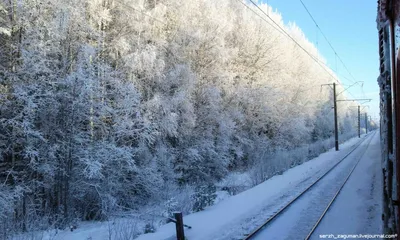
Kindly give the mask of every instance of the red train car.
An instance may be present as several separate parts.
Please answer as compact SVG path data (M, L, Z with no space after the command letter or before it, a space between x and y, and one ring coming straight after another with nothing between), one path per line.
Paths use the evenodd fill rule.
M400 179L400 148L396 146L400 136L400 95L400 53L399 49L400 43L400 0L378 0L378 5L377 24L379 36L380 74L378 78L378 82L380 87L380 126L382 157L383 189L383 212L382 216L383 222L383 229L385 233L400 233L400 226L399 222L400 210L399 206L400 200L400 191L399 187Z

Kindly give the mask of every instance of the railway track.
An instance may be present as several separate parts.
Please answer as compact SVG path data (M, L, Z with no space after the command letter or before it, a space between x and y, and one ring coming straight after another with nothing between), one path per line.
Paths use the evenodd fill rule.
M318 183L341 163L353 153L369 136L370 138L367 145L365 149L362 153L361 156L354 165L349 173L343 182L338 189L329 203L320 216L317 222L313 226L305 238L308 240L316 229L335 200L355 169L367 150L369 145L373 138L376 133L376 130L373 134L366 137L361 141L350 151L335 164L316 180L299 194L294 198L278 210L272 215L261 225L254 230L245 237L244 240L249 240L254 238L276 219L284 213L287 209L308 192Z

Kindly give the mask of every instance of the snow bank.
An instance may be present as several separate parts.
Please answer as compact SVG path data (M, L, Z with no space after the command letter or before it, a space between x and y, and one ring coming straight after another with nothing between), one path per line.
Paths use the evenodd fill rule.
M337 152L332 149L316 158L305 163L288 170L281 175L275 176L253 188L224 200L215 205L208 208L204 211L188 215L184 217L184 223L193 227L190 229L185 229L185 234L190 240L207 239L226 228L237 219L243 219L252 214L257 215L257 210L270 203L277 200L284 194L289 192L295 186L301 183L312 176L330 167L342 156L346 153L348 149L359 141L359 138L354 138L340 145L341 151ZM175 225L171 223L161 227L156 233L146 234L139 236L136 240L150 240L173 239L175 236Z

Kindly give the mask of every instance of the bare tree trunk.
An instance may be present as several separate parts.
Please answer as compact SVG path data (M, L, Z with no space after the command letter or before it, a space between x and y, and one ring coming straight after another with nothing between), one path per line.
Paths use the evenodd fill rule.
M26 222L26 196L24 193L23 197L22 212L22 231L26 232L27 231Z

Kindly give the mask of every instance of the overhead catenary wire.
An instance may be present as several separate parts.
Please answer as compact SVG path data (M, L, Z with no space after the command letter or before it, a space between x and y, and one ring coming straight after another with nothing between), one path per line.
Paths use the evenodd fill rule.
M328 43L330 47L333 51L335 55L335 60L336 62L336 57L340 61L346 70L353 79L354 80L351 80L347 79L350 81L356 81L356 80L349 70L345 63L344 63L342 59L337 52L322 30L307 7L302 0L300 0L300 1L303 6L314 23L321 33L321 34L327 42Z
M365 85L361 85L361 89L364 99L366 96L366 94L365 94L363 86Z
M274 23L284 34L286 36L289 38L297 45L308 55L319 65L320 65L322 69L328 73L334 80L340 84L341 84L339 80L334 76L333 77L332 73L327 70L328 69L335 73L329 66L323 63L322 64L324 65L321 65L320 61L319 61L310 53L303 47L292 37L291 38L290 34L277 23L267 14L266 14L264 10L252 0L248 0L258 9ZM338 56L335 50L335 53L339 60L344 64L339 55ZM249 8L249 7L240 0L236 0L238 1L245 5L245 6ZM272 26L274 26L272 24L264 19L265 22ZM347 91L353 98L354 96L354 95L350 93L352 92ZM352 81L350 79L346 78L347 79L350 81ZM349 72L352 77L354 78L351 74L350 72ZM347 68L346 65L345 68ZM326 39L325 35L324 36Z
M254 13L255 14L281 34L289 38L299 47L312 59L326 72L338 83L341 84L341 83L328 69L335 73L329 66L319 60L309 52L302 46L284 29L277 23L263 10L252 0L248 0L254 5L266 16L275 24L275 26L272 24L253 9L251 8L241 0L236 0ZM135 11L140 13L154 20L163 24L165 24L165 22L147 14L133 7L126 4L122 4L125 6L130 8ZM346 77L342 75L340 75L344 78L350 81L352 81ZM324 38L326 38L324 34L323 33ZM349 93L353 96L350 92Z
M336 51L335 49L322 30L319 26L317 22L302 0L300 0L300 1L304 8L305 9L319 31L321 32L321 34L327 42L335 54L335 66L336 64L336 60L339 59L339 60L342 64L346 70L349 75L354 79L352 80L348 78L342 74L339 74L337 71L337 65L336 68L336 74L339 75L345 79L349 81L355 83L351 86L356 85L354 84L358 82L357 81L351 73L346 65L343 61L342 59ZM354 98L357 98L349 91L347 91L348 89L347 87L345 90ZM361 85L361 88L363 92L363 85Z
M267 23L276 30L283 35L285 35L285 33L280 30L276 27L270 23L258 13L242 1L240 0L236 0L243 5L259 17L264 21Z
M336 95L338 96L342 93L346 91L353 86L359 83L361 81L357 81L359 82L356 82L353 84L349 86L341 92L338 94Z
M321 64L321 62L317 60L315 56L314 56L309 52L300 44L284 29L276 22L262 9L252 0L249 0L252 4L262 12L271 22L267 21L266 19L261 17L264 21L282 34L290 39L299 47L312 59L326 72L337 82L340 83L340 82L328 69L334 72L331 68L324 63ZM254 12L250 7L241 0L236 0L245 6L249 9L250 9ZM273 23L274 24L276 25L274 27ZM256 15L260 16L259 14Z
M340 81L325 68L327 68L334 72L330 67L325 64L321 65L320 61L303 47L292 37L278 24L269 16L270 15L264 12L254 1L250 0L250 2L254 5L266 16L273 22L276 26L273 25L264 18L262 16L252 9L246 4L240 0L236 0L239 2L249 9L272 27L283 35L288 37L297 45L308 55L319 65L320 65L322 69L328 73L336 82L340 83ZM139 10L133 7L126 4L122 4L130 8L135 11L147 16L148 17L158 22L165 24L164 22Z

